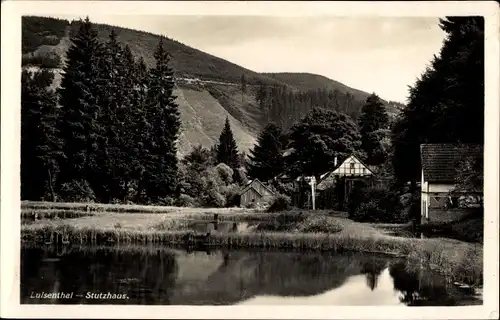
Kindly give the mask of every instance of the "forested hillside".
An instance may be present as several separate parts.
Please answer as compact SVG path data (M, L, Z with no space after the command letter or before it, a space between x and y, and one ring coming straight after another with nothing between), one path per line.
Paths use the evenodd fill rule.
M283 73L275 74L260 74L188 46L168 38L163 38L165 50L171 55L171 65L177 78L201 79L203 81L216 81L233 85L206 83L197 90L186 93L192 99L187 103L195 109L185 110L181 106L181 114L192 112L202 114L206 112L198 109L202 104L196 102L206 101L207 97L202 90L207 90L223 108L216 112L223 112L216 118L225 118L225 111L232 116L236 125L242 128L245 133L239 136L255 136L271 120L289 126L314 107L327 107L347 113L355 119L359 115L362 106L369 94L319 75ZM55 74L53 87L58 87L61 76L59 74L67 50L71 44L69 37L76 34L81 22L39 17L23 17L23 65L54 69ZM146 32L100 24L94 24L100 41L106 41L112 29L121 43L128 46L135 57L142 57L148 69L154 65L153 53L160 36ZM181 153L197 141L214 141L218 138L203 130L209 125L202 116L197 119L201 124L197 132L186 132L195 125L186 126L181 141ZM293 93L298 101L293 111L286 105L290 100L282 95L273 97L274 106L259 101L257 95L264 85L268 92L284 91ZM304 97L315 96L318 90L336 99L327 101ZM183 91L187 86L178 81L179 96L185 96ZM387 110L389 114L397 114L396 108L388 106ZM195 140L185 140L188 136Z

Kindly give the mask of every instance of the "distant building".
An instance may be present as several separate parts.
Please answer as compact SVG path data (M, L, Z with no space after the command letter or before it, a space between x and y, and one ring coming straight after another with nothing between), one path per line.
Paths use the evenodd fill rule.
M335 188L341 180L343 190L340 192L343 196L340 205L343 209L352 190L354 184L358 181L365 180L375 175L375 168L364 164L359 158L354 155L350 155L338 165L336 160L335 160L333 169L321 175L318 183L316 187L319 207L328 208L333 208L337 206L339 201L338 197L339 193L338 188L335 192Z
M240 205L245 207L251 204L262 204L267 202L274 196L274 192L267 187L260 181L257 179L249 181L240 194Z
M474 206L474 201L478 207L481 200L481 192L469 192L460 194L452 193L454 191L457 174L458 163L462 156L469 155L475 155L472 153L482 152L482 147L476 148L470 148L471 145L445 144L422 144L420 148L422 168L421 171L421 219L423 224L431 222L447 222L459 219L469 212L465 207L469 206ZM472 203L465 206L460 204L463 199Z
M339 177L362 178L374 175L374 169L369 166L364 164L361 160L354 155L351 155L344 160L340 165L336 166L336 162L333 169L321 175L320 181L317 185L317 190L324 190L332 186Z

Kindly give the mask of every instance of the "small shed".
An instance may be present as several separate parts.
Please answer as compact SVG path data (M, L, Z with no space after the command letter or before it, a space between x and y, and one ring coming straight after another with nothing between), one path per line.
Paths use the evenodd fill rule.
M246 185L240 194L240 206L247 206L251 204L257 204L264 203L270 200L274 196L274 192L267 187L260 181L257 179L253 179Z

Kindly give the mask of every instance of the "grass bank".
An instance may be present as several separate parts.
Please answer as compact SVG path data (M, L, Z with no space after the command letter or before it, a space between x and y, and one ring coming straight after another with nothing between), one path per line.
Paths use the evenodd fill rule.
M112 212L106 212L74 219L41 220L34 223L21 225L22 240L29 243L43 243L58 240L77 245L81 244L106 245L162 245L169 246L184 245L188 242L210 247L316 250L343 252L351 251L381 253L407 257L416 266L423 265L432 267L447 275L453 280L475 285L481 284L483 275L483 253L482 246L449 239L424 239L406 238L391 236L368 224L358 223L345 218L331 217L326 218L320 214L307 215L311 218L298 223L292 219L288 226L295 226L287 231L265 230L250 232L213 232L208 236L189 230L189 221L178 217L189 218L213 217L214 210L193 212L188 210L180 215L150 213L132 214L124 214ZM226 212L218 217L232 221L246 221L259 218L270 226L281 216L278 212L273 214L253 212ZM324 226L334 226L339 229L336 233L322 232Z

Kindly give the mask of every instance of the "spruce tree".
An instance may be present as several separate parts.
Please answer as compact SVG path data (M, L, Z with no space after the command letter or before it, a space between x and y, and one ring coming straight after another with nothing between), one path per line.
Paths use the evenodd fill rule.
M236 142L233 136L230 125L228 117L226 117L225 124L223 129L220 135L219 142L217 146L217 163L224 163L230 167L235 171L240 168L238 152Z
M59 169L58 163L62 157L62 142L59 136L57 126L59 119L59 110L57 106L57 97L54 91L49 89L54 77L52 72L44 69L33 74L27 71L22 71L21 121L21 198L27 200L47 200L56 201L55 183Z
M122 179L126 172L126 167L129 163L126 140L127 133L124 121L127 111L132 108L127 102L127 97L130 91L126 84L128 80L127 68L124 59L124 51L117 39L116 33L112 30L107 41L103 47L103 54L99 61L99 90L100 104L101 108L98 119L100 131L98 136L99 140L98 147L97 167L101 183L97 186L95 191L102 202L108 202L114 199L119 199L123 196L122 185Z
M272 123L267 125L258 137L257 143L249 155L248 170L248 175L253 178L257 178L262 181L267 181L271 179L282 172L284 168L282 138L282 132L280 127Z
M72 44L67 52L66 62L59 92L62 109L62 118L60 131L64 141L63 149L65 156L61 169L61 182L79 181L85 184L89 183L95 186L101 184L96 168L96 153L99 130L97 120L100 112L99 103L99 71L98 64L102 54L102 47L98 40L98 35L88 18L81 22L79 30L75 36L71 38Z
M146 157L145 170L143 178L147 195L152 201L157 202L163 201L168 196L172 196L177 189L177 166L178 162L177 157L177 140L181 123L177 104L175 101L176 97L173 93L174 87L174 75L173 71L169 65L170 57L163 47L163 41L161 37L159 43L155 51L154 56L156 60L156 66L149 73L148 88L145 106L145 116L148 121L144 133L148 140L144 143L146 146Z
M374 93L367 98L367 99L361 110L361 115L358 121L360 129L362 145L361 146L362 150L366 153L366 163L373 165L380 165L385 161L386 153L383 147L382 141L386 138L384 130L387 130L389 125L389 119L385 109L385 107L379 97Z

